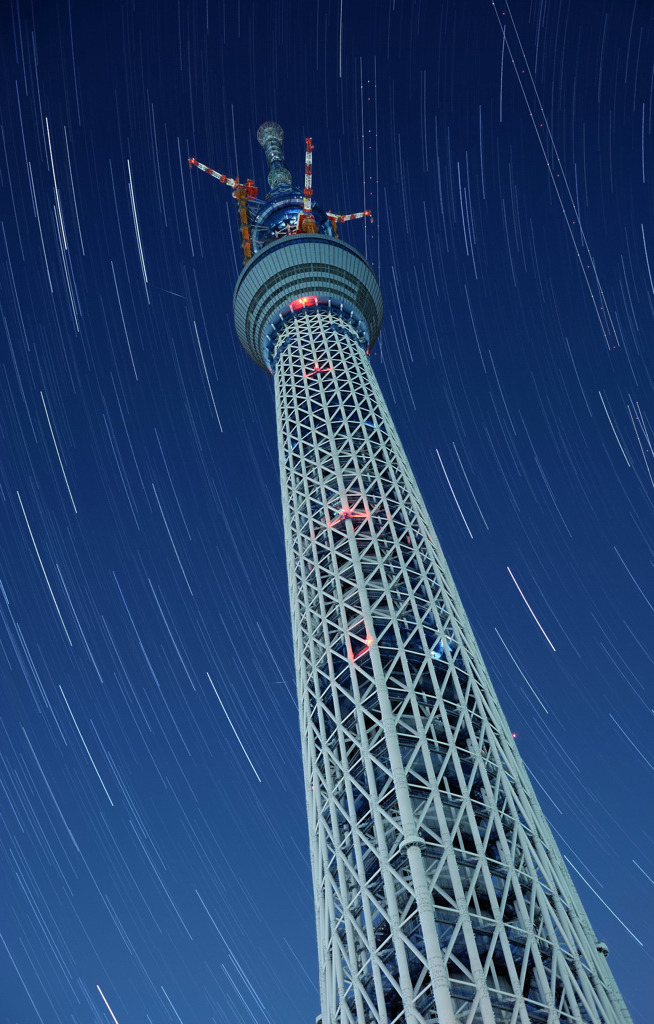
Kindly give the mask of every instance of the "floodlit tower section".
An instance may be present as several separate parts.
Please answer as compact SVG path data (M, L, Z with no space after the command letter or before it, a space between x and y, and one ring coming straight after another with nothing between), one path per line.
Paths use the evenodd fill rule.
M257 133L268 159L270 192L264 201L246 197L252 250L235 287L234 314L239 339L251 357L274 377L285 534L317 927L322 1024L627 1024L631 1020L606 964L607 947L596 939L533 790L484 665L432 525L367 357L382 325L383 305L379 284L364 257L334 234L339 218L312 205L312 182L296 190L284 160L281 127L267 122Z

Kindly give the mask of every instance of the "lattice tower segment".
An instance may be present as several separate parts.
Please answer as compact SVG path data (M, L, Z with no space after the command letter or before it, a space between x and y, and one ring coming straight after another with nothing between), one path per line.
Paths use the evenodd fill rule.
M422 499L356 331L339 311L317 307L299 311L284 321L276 336L275 388L287 556L319 950L321 1000L324 1023L478 1024L585 1022L624 1024L629 1018L538 803L478 649Z
M331 219L313 203L311 234L302 233L303 198L284 162L281 128L268 122L258 132L269 163L271 194L250 214L254 251L237 281L233 302L237 334L249 355L274 376L283 508L318 941L322 1024L630 1024L630 1017L605 961L606 945L597 941L534 792L485 667L422 499L367 358L380 330L383 313L381 291L370 266L354 248L335 238Z

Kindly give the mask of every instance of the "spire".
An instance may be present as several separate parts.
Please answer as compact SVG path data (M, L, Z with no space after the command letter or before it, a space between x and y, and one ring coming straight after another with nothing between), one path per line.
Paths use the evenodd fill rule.
M264 122L257 131L257 139L265 152L269 169L268 182L272 191L281 186L289 187L293 184L291 174L285 163L283 145L284 134L281 126L274 122Z

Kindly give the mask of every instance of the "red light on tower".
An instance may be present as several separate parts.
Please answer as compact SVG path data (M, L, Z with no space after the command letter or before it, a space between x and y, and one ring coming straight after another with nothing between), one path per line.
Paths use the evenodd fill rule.
M290 309L295 312L299 309L317 305L317 296L306 296L295 300L290 303Z

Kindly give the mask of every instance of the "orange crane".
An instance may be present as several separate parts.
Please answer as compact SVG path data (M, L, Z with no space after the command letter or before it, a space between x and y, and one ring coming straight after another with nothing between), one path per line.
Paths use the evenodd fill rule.
M248 217L247 200L257 198L258 192L253 179L247 179L245 184L239 182L238 177L231 178L214 170L193 158L189 158L189 165L194 166L227 185L233 189L232 195L237 201L239 213L241 243L244 265L248 262L252 255L251 243Z

